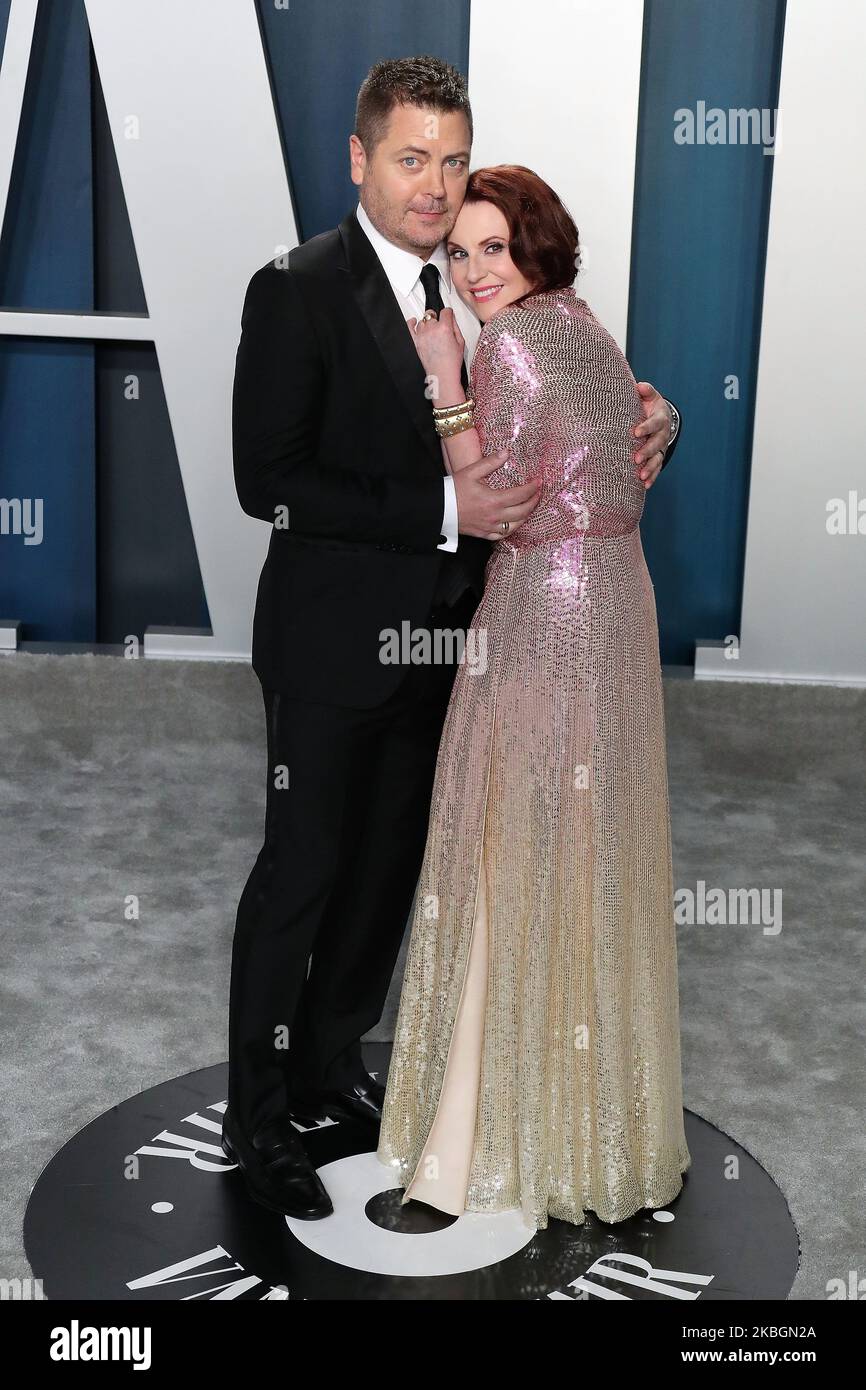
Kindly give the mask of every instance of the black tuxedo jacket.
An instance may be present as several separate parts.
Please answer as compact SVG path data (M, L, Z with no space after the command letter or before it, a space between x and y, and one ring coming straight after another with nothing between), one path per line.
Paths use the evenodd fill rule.
M263 685L301 699L366 709L386 700L406 673L407 666L380 662L383 630L424 625L442 566L455 563L452 553L440 549L445 469L425 384L425 373L386 273L352 210L338 228L315 237L288 253L279 266L270 261L252 274L243 306L232 403L233 460L236 491L245 512L274 524L258 588L253 633L253 666ZM482 539L461 535L458 549L480 595L490 544Z

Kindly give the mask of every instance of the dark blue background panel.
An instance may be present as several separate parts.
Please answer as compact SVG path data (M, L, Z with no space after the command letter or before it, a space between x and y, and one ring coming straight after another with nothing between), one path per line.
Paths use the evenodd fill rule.
M6 499L41 500L43 520L41 544L26 544L23 535L0 535L0 618L22 620L25 640L94 642L96 635L93 347L90 343L57 339L0 337L0 496Z
M38 7L25 94L0 248L0 302L4 307L88 311L93 307L93 244L92 231L89 33L81 0L42 0Z
M23 620L25 640L94 641L96 617L95 568L96 559L93 346L86 341L0 337L0 497L42 500L43 538L40 545L25 545L21 536L0 536L0 610L4 617ZM24 102L0 247L0 303L11 309L90 310L93 304L89 36L81 0L43 0L38 9Z
M435 5L419 5L416 0L293 0L287 9L278 9L268 0L257 1L291 183L299 238L303 241L337 224L357 200L357 191L348 174L348 139L353 130L357 91L372 64L382 59L432 53L468 74L470 0L436 0Z
M5 42L5 38L11 5L11 0L0 0L0 53L2 53Z
M638 379L648 379L681 407L686 425L674 459L649 494L641 533L657 594L663 660L692 663L695 642L738 633L747 514L750 459L768 217L773 161L757 144L676 144L674 112L684 108L776 108L784 17L784 0L726 0L723 5L685 3L681 0L647 0L645 11L627 355ZM725 378L739 377L739 400L725 399Z
M148 343L99 343L96 361L98 440L98 641L117 644L132 633L142 638L146 626L210 627L189 516L154 347ZM128 382L133 377L139 397L129 399Z

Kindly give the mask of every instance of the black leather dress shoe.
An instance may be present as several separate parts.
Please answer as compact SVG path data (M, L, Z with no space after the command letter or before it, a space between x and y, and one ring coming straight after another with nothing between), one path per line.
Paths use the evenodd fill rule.
M235 1131L224 1115L221 1146L227 1157L238 1166L250 1196L261 1205L281 1214L305 1220L319 1219L333 1213L333 1206L326 1190L303 1146L301 1139L288 1120L269 1122L256 1131L251 1144Z
M366 1125L380 1126L386 1087L365 1074L363 1079L350 1086L293 1094L289 1095L288 1111L292 1118L302 1123L315 1124L327 1118L360 1122Z

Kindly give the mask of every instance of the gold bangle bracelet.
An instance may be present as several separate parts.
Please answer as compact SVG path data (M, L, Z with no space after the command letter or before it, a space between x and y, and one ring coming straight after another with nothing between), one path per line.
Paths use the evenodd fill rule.
M465 415L453 417L447 420L434 420L435 428L440 437L450 437L474 426L471 412Z
M465 411L473 408L475 403L473 397L468 397L464 401L452 406L444 407L433 407L434 418L443 419L460 414Z
M459 411L450 412L446 415L441 415L434 412L434 420L444 424L454 420L461 419L465 417L471 418L473 414L473 406L466 405Z

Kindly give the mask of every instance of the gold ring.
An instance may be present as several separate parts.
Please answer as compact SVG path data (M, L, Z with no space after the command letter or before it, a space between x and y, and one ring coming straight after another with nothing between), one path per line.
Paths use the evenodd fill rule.
M502 522L501 521L499 529L504 535L509 531L510 527L510 522L506 520Z
M437 319L438 317L437 313L435 309L429 308L431 309L427 309L422 318L422 321L427 321L431 319Z

